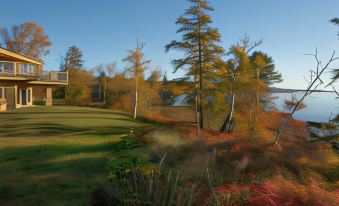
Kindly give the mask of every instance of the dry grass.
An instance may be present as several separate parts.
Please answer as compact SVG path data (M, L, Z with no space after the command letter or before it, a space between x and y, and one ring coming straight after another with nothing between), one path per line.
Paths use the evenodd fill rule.
M152 161L157 162L166 154L166 163L168 167L180 171L183 182L190 184L195 183L200 185L200 191L197 199L199 203L208 201L207 205L218 205L211 202L211 188L218 189L226 185L225 187L232 185L243 192L230 195L222 194L222 198L229 198L235 203L229 205L237 205L244 201L250 205L281 205L284 201L292 205L334 205L338 202L339 160L338 153L334 151L330 145L319 142L308 142L307 138L309 134L304 122L292 120L288 123L280 141L278 145L274 145L275 130L281 126L282 118L287 114L277 113L263 113L260 117L257 133L253 141L249 141L247 132L239 130L231 134L223 134L210 130L202 130L199 135L195 128L184 126L171 129L155 131L152 135L155 142L150 153ZM314 195L319 193L319 198ZM295 190L301 192L291 192Z

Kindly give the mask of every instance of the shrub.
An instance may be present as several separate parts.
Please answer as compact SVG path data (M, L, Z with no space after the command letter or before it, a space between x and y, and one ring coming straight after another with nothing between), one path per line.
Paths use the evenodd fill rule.
M0 99L0 105L5 104L7 104L7 100L5 99Z
M112 160L109 164L110 171L109 180L114 183L116 181L120 178L122 178L126 175L132 172L132 168L136 171L141 172L147 174L148 172L152 172L153 168L155 170L153 166L148 162L147 158L143 156L125 155L126 156L121 156L116 159Z
M41 99L35 99L37 100L33 100L33 105L41 106L45 106L46 105L46 101Z
M179 173L177 173L170 171L165 175L161 175L160 171L156 172L145 172L140 170L131 169L132 172L127 173L112 183L114 190L118 191L116 193L121 195L119 205L157 205L170 206L174 205L183 206L188 206L193 205L195 186L187 187L180 185L179 178Z

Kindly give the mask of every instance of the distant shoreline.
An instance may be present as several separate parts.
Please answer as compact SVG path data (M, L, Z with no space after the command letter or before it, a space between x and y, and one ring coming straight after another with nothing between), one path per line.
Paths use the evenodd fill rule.
M289 93L300 92L304 92L307 90L301 89L288 89L273 87L271 87L268 89L270 93ZM311 90L309 91L316 92L324 92L333 93L333 91L321 90Z

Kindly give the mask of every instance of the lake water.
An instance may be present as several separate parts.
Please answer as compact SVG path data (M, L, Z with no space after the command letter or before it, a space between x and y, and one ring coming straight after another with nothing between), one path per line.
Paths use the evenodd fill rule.
M326 92L315 92L305 98L304 102L307 107L299 111L295 112L294 118L305 121L328 122L332 113L332 118L339 113L339 100L335 98L338 96L334 93ZM284 104L285 100L291 100L293 94L299 100L305 92L295 92L293 93L273 93L271 97L277 97L273 101L276 107L281 111L290 112L288 109L284 108Z
M304 103L308 106L303 109L298 111L294 113L294 118L305 121L328 122L330 117L334 118L339 112L339 99L336 99L337 95L335 93L327 92L315 92L305 98ZM300 99L305 92L295 92L293 93L274 93L270 96L274 97L272 106L271 104L265 109L268 110L274 108L278 109L284 112L292 112L285 108L284 105L285 100L290 100L294 94L297 99ZM175 98L173 106L190 106L187 102L187 94L182 94Z

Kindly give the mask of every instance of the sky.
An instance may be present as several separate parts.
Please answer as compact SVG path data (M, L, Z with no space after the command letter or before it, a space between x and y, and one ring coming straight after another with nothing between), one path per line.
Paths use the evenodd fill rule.
M145 44L145 58L152 60L152 68L158 67L167 72L169 79L183 77L184 71L174 73L170 61L183 55L175 50L165 54L164 46L174 39L180 40L181 35L176 33L178 25L174 24L176 20L190 4L185 0L77 0L32 0L28 1L10 0L0 0L1 9L0 28L31 21L38 23L44 28L53 44L48 55L43 58L46 70L58 70L62 57L69 46L76 45L83 52L86 68L91 68L102 63L104 64L116 62L120 71L126 66L122 60L127 54L127 50L136 48L137 33ZM273 86L285 88L305 88L306 84L305 77L309 76L309 70L315 68L314 59L304 53L314 53L317 48L320 59L325 62L331 55L333 51L337 49L339 57L339 40L337 34L339 28L331 24L329 20L335 17L339 17L339 0L210 0L211 4L216 10L210 13L214 22L212 26L218 28L222 36L222 45L226 50L246 34L253 40L263 39L263 45L257 48L271 56L274 60L277 68L283 75L284 81ZM332 67L339 67L339 63L334 63Z

